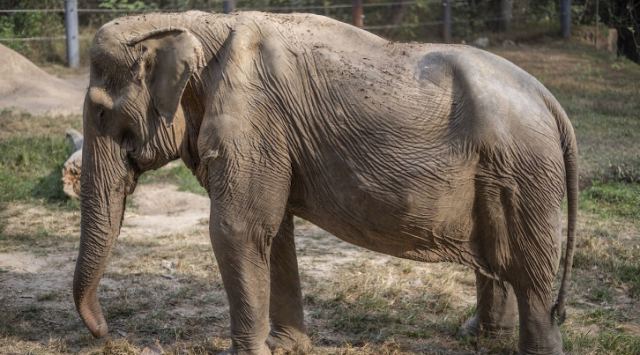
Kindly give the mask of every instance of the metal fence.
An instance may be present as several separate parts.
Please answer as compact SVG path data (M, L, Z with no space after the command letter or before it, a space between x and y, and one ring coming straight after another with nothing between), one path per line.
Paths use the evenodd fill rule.
M291 0L289 6L256 6L248 0L221 0L206 8L195 8L195 10L229 12L250 10L281 13L294 12L303 12L323 15L347 22L392 39L451 42L452 38L473 36L488 30L507 32L516 30L519 25L539 21L523 11L513 11L513 3L519 0L506 0L512 7L508 12L498 11L492 16L476 16L467 0L399 0L372 2L366 2L359 0L337 3L325 0L320 3L302 4L300 0ZM38 46L46 46L52 51L60 52L63 47L68 65L74 67L78 66L96 29L110 20L120 16L150 12L170 12L186 10L182 8L142 9L77 8L77 0L65 0L61 8L21 9L0 9L0 17L17 16L32 14L49 21L52 28L46 36L17 34L5 35L0 30L0 42L25 52ZM570 20L569 0L561 0L561 5L563 33L568 36ZM546 18L547 22L553 23L556 27L561 23L556 19Z

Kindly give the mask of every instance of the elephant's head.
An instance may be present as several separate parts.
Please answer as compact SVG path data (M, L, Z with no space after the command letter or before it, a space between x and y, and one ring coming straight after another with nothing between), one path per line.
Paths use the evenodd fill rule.
M113 21L99 30L92 45L90 83L84 105L84 135L81 186L81 239L73 283L74 300L79 314L94 336L98 337L107 334L107 326L96 293L112 246L119 233L127 194L133 192L137 178L143 171L156 168L179 157L185 131L185 120L182 110L181 99L188 84L203 65L203 50L200 42L186 27L176 27L180 22L167 16L151 15L146 18Z

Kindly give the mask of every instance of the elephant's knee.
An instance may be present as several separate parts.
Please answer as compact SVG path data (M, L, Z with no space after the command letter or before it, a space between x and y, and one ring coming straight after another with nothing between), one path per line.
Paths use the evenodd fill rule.
M277 234L277 227L270 224L250 222L245 218L239 217L212 217L210 223L210 229L211 237L215 240L223 241L228 239L249 241L253 240L264 239L270 240Z

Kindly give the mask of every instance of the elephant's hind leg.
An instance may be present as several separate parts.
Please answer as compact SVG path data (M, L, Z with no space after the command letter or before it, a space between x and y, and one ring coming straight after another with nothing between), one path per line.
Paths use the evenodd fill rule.
M493 337L510 336L514 334L516 322L517 310L517 306L516 297L510 284L506 282L494 280L486 277L476 271L477 308L475 315L464 324L461 330L461 335L477 336L482 335Z
M509 206L505 206L504 196L509 194L508 190L497 184L492 180L479 180L480 182L477 187L476 214L476 224L478 248L481 252L485 262L498 274L505 274L509 268L511 249L509 223ZM476 284L477 304L476 313L461 327L460 335L480 336L478 335L495 336L510 335L514 333L517 313L516 298L511 285L503 279L499 281L484 276L480 272L476 272Z
M299 351L306 352L311 349L311 342L306 333L304 323L302 297L299 276L294 238L293 216L287 213L273 242L271 250L271 285L270 306L271 332L267 341L272 349L281 349L287 351Z
M558 326L554 324L551 318L551 312L553 304L553 283L559 262L560 230L563 177L559 174L553 174L553 165L543 156L511 164L502 163L498 168L487 169L483 175L479 176L477 213L479 242L478 247L490 268L512 286L517 302L519 317L519 351L523 354L562 354L562 343ZM482 312L483 304L491 310L502 302L513 304L512 297L488 288L485 295L478 290L479 301L478 314ZM542 175L537 171L530 171L532 166L546 173ZM494 159L499 162L510 162L508 158ZM483 302L486 295L490 301ZM493 311L500 317L501 313ZM483 284L480 278L478 284Z
M519 314L519 350L521 354L547 354L554 355L563 354L561 334L557 323L551 315L555 300L553 286L560 259L561 243L561 224L562 180L547 182L544 178L534 174L522 176L517 188L518 194L512 194L507 200L508 220L510 224L510 241L514 257L505 277L512 285L517 298Z
M540 211L537 216L528 220L523 216L520 222L525 233L518 235L519 260L509 277L517 298L519 314L519 350L521 354L543 354L556 355L563 354L562 345L562 339L558 324L552 317L552 311L555 301L555 294L552 289L558 264L560 247L559 207L554 211L546 211L540 206L524 206L528 211L533 210Z
M551 294L541 295L529 288L521 288L515 287L515 291L517 296L520 317L519 352L524 355L534 354L559 355L563 354L562 347L562 339L559 327L552 317L552 308L554 304L554 300Z

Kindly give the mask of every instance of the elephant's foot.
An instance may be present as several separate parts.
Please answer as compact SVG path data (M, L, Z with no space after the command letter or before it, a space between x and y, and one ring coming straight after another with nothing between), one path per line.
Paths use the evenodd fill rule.
M524 320L521 325L519 340L519 354L524 355L564 355L563 348L562 337L557 325L546 322L535 323L530 321Z
M552 311L554 304L554 298L548 295L537 295L530 289L515 289L518 299L520 328L519 326L519 353L525 355L563 355L563 343L560 328L556 321L552 316ZM546 287L551 290L551 280Z
M310 338L305 334L297 330L280 330L276 331L272 331L267 339L267 343L272 351L276 352L278 350L295 353L304 354L309 353L312 349L312 344Z
M220 352L216 355L272 355L271 351L267 345L266 343L265 345L258 350L239 350L232 347L225 351L221 352Z
M504 281L499 281L488 278L476 271L477 308L473 317L468 320L462 327L459 334L465 336L483 336L491 338L508 337L514 335L516 326L517 316L517 300L511 285Z
M463 337L475 337L482 336L492 338L512 337L515 333L515 327L510 327L498 326L481 321L478 315L474 315L465 322L460 328L458 332L458 336Z
M554 346L548 347L535 346L527 347L520 347L518 354L521 355L564 355L562 348L562 343Z
M519 351L518 354L521 355L564 355L566 354L562 351L561 350L549 352L536 350L530 351L525 351Z

